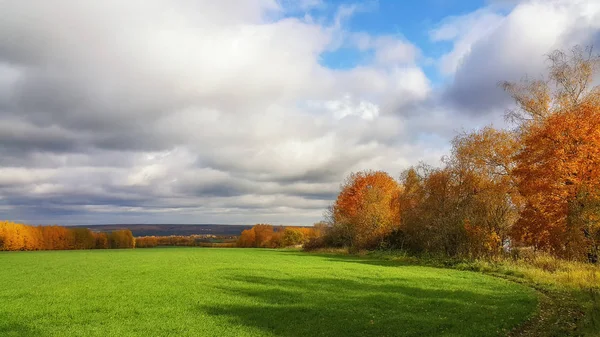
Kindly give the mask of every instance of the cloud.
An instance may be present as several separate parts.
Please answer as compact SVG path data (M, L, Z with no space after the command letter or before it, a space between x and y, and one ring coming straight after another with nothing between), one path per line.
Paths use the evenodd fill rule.
M411 43L391 37L368 37L377 59L372 65L343 71L328 69L319 63L320 53L339 47L340 39L352 33L345 30L345 22L364 6L344 6L337 8L333 21L287 16L288 12L322 9L323 3L315 0L292 4L267 0L235 1L105 1L98 3L62 0L51 2L5 2L0 5L0 127L0 161L4 168L0 173L0 204L4 217L31 222L94 223L119 222L208 222L247 223L269 221L304 224L319 220L323 210L333 198L343 177L351 171L380 165L396 176L412 157L418 157L423 144L396 146L400 141L417 137L414 130L398 136L404 122L403 107L427 98L430 83L415 63L418 51Z
M151 0L86 2L71 0L1 2L0 10L0 218L39 223L180 222L309 224L318 221L348 172L366 169L382 169L397 177L402 170L420 160L435 164L448 149L448 140L465 127L484 125L498 118L508 99L496 86L496 81L543 71L542 55L555 47L574 42L598 41L598 7L593 1L532 1L516 4L509 12L495 4L465 15L445 19L430 30L431 44L450 44L451 49L438 60L438 68L445 78L443 86L433 83L422 66L427 50L401 36L350 29L353 16L376 9L376 4L336 6L324 1L227 0L223 1ZM361 54L366 62L349 69L330 69L322 62L322 54L346 48Z
M433 42L450 41L454 44L452 51L442 56L439 65L441 72L446 75L450 75L454 74L461 63L462 59L471 52L471 48L476 42L484 39L492 32L496 30L503 21L504 17L485 8L463 16L448 18L437 28L430 32L430 37Z
M375 50L375 58L378 63L383 64L410 64L414 63L419 53L418 49L413 44L391 37L386 36L384 37L380 37L374 42Z
M577 44L589 45L599 40L600 26L600 5L593 1L566 1L562 0L536 1L521 1L507 16L484 9L461 17L453 18L431 33L433 40L451 40L454 44L454 49L440 59L440 67L453 75L452 83L448 88L445 98L455 104L456 108L471 114L487 113L501 109L509 103L509 98L497 89L497 83L504 80L515 81L526 75L536 77L543 75L546 70L546 65L543 61L544 56L555 49L568 49Z
M391 35L373 36L364 32L351 33L347 38L347 44L364 52L369 50L373 55L372 59L379 66L409 65L414 64L420 56L421 52L418 47L401 37Z

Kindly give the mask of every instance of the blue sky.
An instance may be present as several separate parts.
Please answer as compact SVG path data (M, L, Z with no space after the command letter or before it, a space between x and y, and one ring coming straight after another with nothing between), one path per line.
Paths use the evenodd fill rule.
M600 45L600 3L595 0L431 0L419 1L261 0L113 0L97 1L0 1L0 218L37 224L152 223L310 224L317 221L339 192L339 185L349 173L367 169L382 170L397 178L403 170L420 162L438 166L456 132L488 126L509 127L502 115L512 102L496 83L545 74L544 55L557 48L567 49L575 45Z
M439 0L407 1L379 0L359 4L355 15L348 19L346 24L348 29L355 32L364 32L375 35L389 35L410 41L416 45L422 52L424 66L428 77L434 81L440 79L440 75L433 65L428 60L435 59L452 50L452 43L443 41L439 42L432 42L430 38L430 32L450 17L462 16L485 6L487 2L476 0ZM370 56L354 48L342 48L331 52L327 52L322 55L322 65L333 68L350 68L367 63ZM326 6L311 11L311 15L320 16L323 11L327 11L331 21L338 7L349 3L339 0L327 2Z

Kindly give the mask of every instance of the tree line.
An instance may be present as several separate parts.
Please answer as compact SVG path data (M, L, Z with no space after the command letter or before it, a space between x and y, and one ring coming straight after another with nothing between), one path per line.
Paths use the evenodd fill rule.
M248 248L252 247L261 248L278 248L302 245L306 243L310 240L320 236L321 226L309 227L285 227L281 226L277 227L267 224L257 224L251 228L242 232L236 243L236 247Z
M169 236L145 236L136 238L136 248L172 247L174 246L197 247L235 247L235 237L219 237L213 236L207 237L207 235L191 235L187 236L175 235Z
M500 85L515 99L516 107L505 115L516 128L510 130L496 129L492 126L460 134L453 139L451 153L443 158L441 167L418 164L404 171L398 181L382 171L365 171L351 174L342 185L340 194L326 213L326 228L321 235L308 243L307 247L342 246L354 249L395 248L420 253L431 253L449 256L494 256L519 246L547 252L561 258L597 262L600 249L600 86L591 86L600 66L600 59L586 49L576 47L569 53L556 51L549 55L549 76L544 79L525 79L517 83L505 82Z
M33 226L5 221L0 221L0 251L21 251L44 250L65 250L88 249L104 249L135 248L135 240L130 230L118 230L106 233L102 232L94 232L86 228L72 228L60 226Z

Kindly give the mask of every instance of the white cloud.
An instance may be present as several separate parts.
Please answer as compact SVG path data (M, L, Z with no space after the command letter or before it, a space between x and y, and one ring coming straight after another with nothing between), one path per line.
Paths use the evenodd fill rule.
M452 19L448 24L433 32L432 38L454 40L454 49L440 59L441 67L454 74L453 82L448 91L447 99L457 104L458 108L477 113L484 113L507 106L508 96L498 90L497 83L502 80L515 81L526 75L536 77L544 74L546 67L543 56L555 49L568 49L577 44L588 45L600 41L600 5L595 1L573 0L557 0L545 1L531 0L521 2L507 15L502 19L484 10L462 17ZM485 29L480 26L488 26L492 29ZM460 27L474 27L465 30Z
M441 58L439 65L441 72L446 75L452 75L458 68L463 58L471 52L471 47L480 40L484 39L500 25L503 21L504 17L498 14L492 12L487 9L483 9L463 16L446 19L442 25L430 32L430 37L433 42L448 41L454 42L452 51Z
M376 37L364 32L357 32L349 35L348 40L348 44L355 47L361 51L373 51L375 63L381 66L398 65L410 65L415 63L419 57L421 52L418 47L406 40L400 37L390 35L376 36Z
M309 107L316 110L324 110L329 112L333 118L338 120L346 117L347 116L357 116L366 120L372 120L379 116L379 107L371 102L365 100L361 100L357 102L354 102L351 95L347 94L337 100L331 100L323 102L308 102Z
M445 19L431 34L432 41L451 42L454 48L440 59L440 67L452 82L443 94L434 90L419 62L426 55L416 45L399 36L350 31L347 25L358 11L372 10L371 6L342 6L335 9L320 1L289 2L269 0L227 1L106 1L98 2L33 0L0 2L0 208L4 217L33 222L92 223L121 222L311 223L318 220L346 174L360 169L383 169L394 175L420 159L434 164L447 149L449 138L464 126L485 124L490 118L474 118L462 111L501 111L505 101L495 82L544 68L541 56L555 46L598 39L598 5L592 1L533 1L517 4L509 15L499 14L491 7L460 17ZM334 70L321 63L321 54L341 48L353 48L372 57L355 68ZM325 7L335 12L326 19L301 15L302 11L322 11Z
M414 63L419 53L418 49L413 44L390 37L380 37L374 42L375 48L375 58L378 63L383 64L410 64Z
M17 181L1 190L10 217L29 221L104 222L125 221L242 222L272 221L294 223L318 220L346 173L375 163L384 165L383 154L395 157L419 156L407 145L397 150L393 144L412 135L396 135L404 125L401 107L425 99L430 86L423 72L413 64L417 56L416 48L408 42L388 37L368 37L379 63L355 69L333 71L319 64L320 53L334 49L347 34L343 25L355 12L368 10L370 6L341 6L331 23L287 17L285 11L307 10L324 5L319 1L306 1L300 4L261 0L243 1L105 1L98 3L63 0L59 1L5 2L0 5L0 82L3 92L0 96L1 141L9 146L0 149L0 160L5 168L0 181ZM409 159L386 166L396 175Z

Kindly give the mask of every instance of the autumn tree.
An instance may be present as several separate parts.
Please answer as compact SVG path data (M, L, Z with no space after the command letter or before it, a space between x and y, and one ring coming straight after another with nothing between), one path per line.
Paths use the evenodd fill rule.
M61 250L74 249L73 244L74 240L72 231L65 227L59 226L53 225L55 226L40 226L39 229L42 234L44 248L42 249L49 250Z
M309 240L321 235L321 227L304 227L282 226L276 227L266 224L258 224L247 230L244 230L238 238L236 245L237 247L246 248L254 247L267 248L279 248L303 244Z
M422 164L417 167L410 168L402 174L402 191L399 198L400 215L401 219L400 227L389 239L392 247L403 249L419 253L424 252L454 256L466 252L468 240L465 226L469 221L474 205L474 196L477 192L477 188L473 188L473 176L464 172L449 164L444 167L436 168Z
M406 170L401 174L400 181L402 188L398 200L400 222L401 226L388 237L389 242L392 248L401 249L410 249L414 251L419 251L423 250L424 234L422 230L425 225L423 221L423 208L425 196L424 181L427 175L424 170L426 167L422 165L419 167L412 167Z
M362 172L348 177L336 201L327 211L324 239L311 241L309 247L318 247L322 244L349 246L355 248L370 248L385 245L398 248L455 255L479 256L499 254L505 243L521 243L549 251L558 256L597 261L600 249L600 87L593 87L594 76L600 68L600 58L593 55L590 50L576 47L569 53L555 51L548 56L550 64L548 78L501 84L515 98L516 108L507 112L507 118L517 124L516 130L497 130L491 127L458 135L452 142L452 151L437 168L421 165L403 172L400 188L384 172ZM395 206L389 207L391 199Z
M577 47L568 54L559 50L550 55L549 77L545 80L526 80L519 83L504 83L504 87L515 99L517 108L508 112L508 117L517 122L522 147L515 157L517 165L514 173L519 191L525 203L514 231L515 239L563 257L597 259L598 249L596 238L598 225L596 203L600 186L598 178L600 159L598 150L600 145L599 129L600 125L600 86L592 87L593 80L600 67L600 59L587 50Z
M285 247L286 245L284 241L284 232L285 230L283 226L278 226L280 227L275 228L270 238L266 243L262 245L262 247L271 248L278 248Z
M320 227L285 227L282 233L283 246L291 246L302 245L311 239L316 237L320 235Z
M303 244L306 239L303 233L300 231L294 228L287 227L284 231L283 234L283 241L285 246L290 246L299 245Z
M254 247L259 247L266 248L270 246L270 242L274 234L274 226L267 224L257 224L253 226L255 237Z
M526 78L519 82L504 82L500 84L515 100L516 108L508 110L506 114L507 119L515 122L522 132L526 132L530 124L542 123L554 113L568 110L584 102L591 104L596 101L600 90L598 86L592 87L594 77L600 68L600 57L594 55L591 47L586 49L576 46L569 53L558 49L547 56L550 64L547 78L533 79Z
M246 248L255 247L256 239L254 228L249 228L251 229L244 230L239 237L236 244L237 247Z
M514 132L486 127L474 132L461 134L452 141L452 151L447 163L457 180L455 185L459 198L458 205L462 214L468 241L467 249L469 254L474 256L499 254L502 245L509 240L509 232L517 219L522 201L518 193L513 173L515 166L514 157L519 148L518 138Z
M310 233L306 234L306 238L302 245L303 249L308 250L312 250L322 248L333 245L331 241L332 237L331 233L332 227L332 223L328 221L321 221L313 224L310 229Z
M38 250L43 249L43 244L41 234L36 227L6 221L2 221L0 224L0 250L10 251L21 250Z
M600 211L597 206L600 190L600 104L583 103L565 110L555 113L542 123L531 125L522 139L523 149L517 157L518 166L514 173L518 179L519 191L527 201L526 209L522 214L515 232L518 238L538 248L548 250L559 256L573 258L586 256L589 253L597 256L598 246L594 241L597 234Z
M239 247L251 247L272 248L280 243L272 243L273 237L277 241L279 241L281 235L275 234L274 226L267 224L256 224L250 229L243 231L239 237L236 245Z
M518 212L518 199L515 185L511 175L514 165L512 158L519 147L514 133L487 127L470 133L462 133L453 139L451 154L444 158L442 167L436 168L423 164L406 170L401 177L402 190L398 199L400 211L400 226L388 239L392 247L419 252L439 253L450 256L461 255L479 256L500 254L503 243L508 239L509 230L514 223Z
M466 215L464 205L461 205L462 198L466 198L460 192L456 177L453 171L448 168L430 169L423 182L423 187L425 194L420 212L421 216L419 228L417 227L418 235L422 249L429 252L440 252L446 255L451 256L457 255L460 251L460 243L465 242L464 238L465 236L463 223Z
M94 243L94 249L108 249L109 247L108 236L106 233L100 232L95 232L93 233Z
M33 226L5 221L0 221L0 250L59 250L80 249L135 248L135 241L130 230L120 230L108 234L104 233L95 233L86 228L69 228L55 225L51 226Z
M136 238L136 247L141 248L150 248L157 247L159 244L159 238L155 236L147 236L143 237L140 237Z
M93 234L89 229L85 228L72 228L71 231L73 239L73 249L91 249L95 247L96 239Z
M135 240L130 230L116 230L108 234L108 239L109 247L114 249L125 248L135 248Z
M388 234L399 225L400 218L398 200L400 188L397 182L386 173L381 171L364 171L351 174L343 185L341 191L331 209L331 217L332 229L331 233L335 238L337 244L345 245L354 249L371 248L380 245Z

